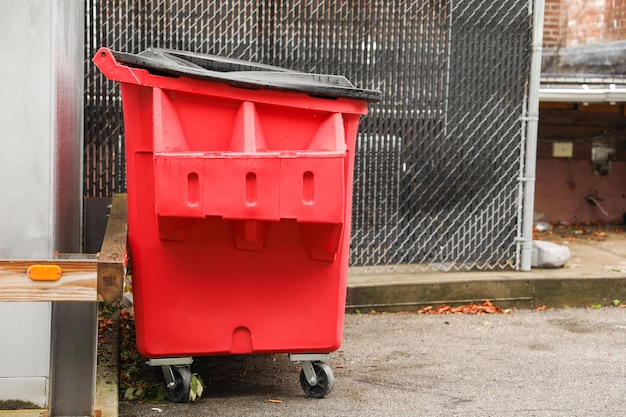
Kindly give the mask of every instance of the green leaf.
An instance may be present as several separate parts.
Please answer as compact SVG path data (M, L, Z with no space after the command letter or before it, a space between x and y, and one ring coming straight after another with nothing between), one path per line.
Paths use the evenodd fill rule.
M163 384L159 384L154 398L156 402L164 401L166 398L165 388Z
M601 309L602 307L602 305L600 304L595 304L591 305L591 308L594 309Z
M612 302L614 306L619 306L621 303L622 302L618 299L614 299Z
M197 374L193 374L190 383L190 391L189 398L192 402L201 397L204 389L204 385L201 377Z
M198 382L196 378L192 375L190 382L190 390L195 392L197 388Z
M198 398L201 398L202 395L204 390L204 386L202 381L199 376L198 378L199 382L198 387L196 391Z
M196 398L196 392L198 383L196 379L192 376L190 382L189 400L193 402Z
M130 388L127 388L124 394L124 398L127 400L133 400L134 398L134 394L133 396L134 390L134 388L132 387L128 387Z

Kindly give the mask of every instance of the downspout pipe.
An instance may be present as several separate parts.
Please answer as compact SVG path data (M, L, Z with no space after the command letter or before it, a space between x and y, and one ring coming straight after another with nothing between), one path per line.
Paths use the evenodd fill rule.
M525 158L523 182L523 204L520 263L519 270L526 271L531 271L532 247L533 219L534 207L537 144L537 138L539 115L539 93L541 73L541 65L543 38L544 6L544 0L529 0L534 3L532 43L528 98L526 119L527 123Z

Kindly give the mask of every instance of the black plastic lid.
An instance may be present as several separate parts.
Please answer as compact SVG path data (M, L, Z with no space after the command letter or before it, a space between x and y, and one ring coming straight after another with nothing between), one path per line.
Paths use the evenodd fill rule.
M344 76L317 74L312 74L285 69L278 67L212 55L165 49L149 48L138 54L111 51L117 61L133 67L144 68L154 73L189 77L221 82L234 86L255 89L268 89L295 92L303 92L311 95L334 98L340 97L364 100L371 102L378 102L382 96L380 91L355 88Z

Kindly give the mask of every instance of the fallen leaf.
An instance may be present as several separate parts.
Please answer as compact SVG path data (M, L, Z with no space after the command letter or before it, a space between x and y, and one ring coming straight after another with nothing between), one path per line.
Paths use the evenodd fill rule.
M419 314L423 314L428 313L432 310L432 306L426 306L426 307L419 309L418 312Z
M418 310L418 314L489 314L504 313L505 311L501 308L493 305L492 301L486 300L482 305L472 304L459 306L454 308L444 304L434 309L431 305Z
M268 399L268 402L273 403L283 403L283 401L282 400L272 399Z

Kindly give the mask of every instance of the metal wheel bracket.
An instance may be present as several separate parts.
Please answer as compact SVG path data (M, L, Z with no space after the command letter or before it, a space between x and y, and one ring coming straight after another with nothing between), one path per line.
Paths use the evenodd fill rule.
M160 366L165 380L166 386L169 390L174 390L176 387L176 380L173 371L173 367L178 366L190 366L193 362L193 357L181 357L179 358L158 358L150 359L146 362L150 366Z
M175 357L173 358L155 358L149 359L146 363L150 366L164 366L168 365L172 366L183 365L190 365L194 362L192 357Z
M326 362L331 359L332 355L330 353L326 354L322 353L315 353L311 354L289 354L290 361L301 361L302 369L309 384L309 385L313 386L317 385L317 376L313 366L313 362Z
M290 361L294 362L299 361L322 362L327 362L334 356L330 353L312 353L310 354L289 354Z
M313 362L309 361L301 361L302 369L309 384L309 385L313 386L317 385L317 377L315 371L313 367Z
M161 367L162 371L165 381L165 385L167 389L171 390L175 389L176 385L175 377L173 373L172 366L170 365L164 365L162 366Z

